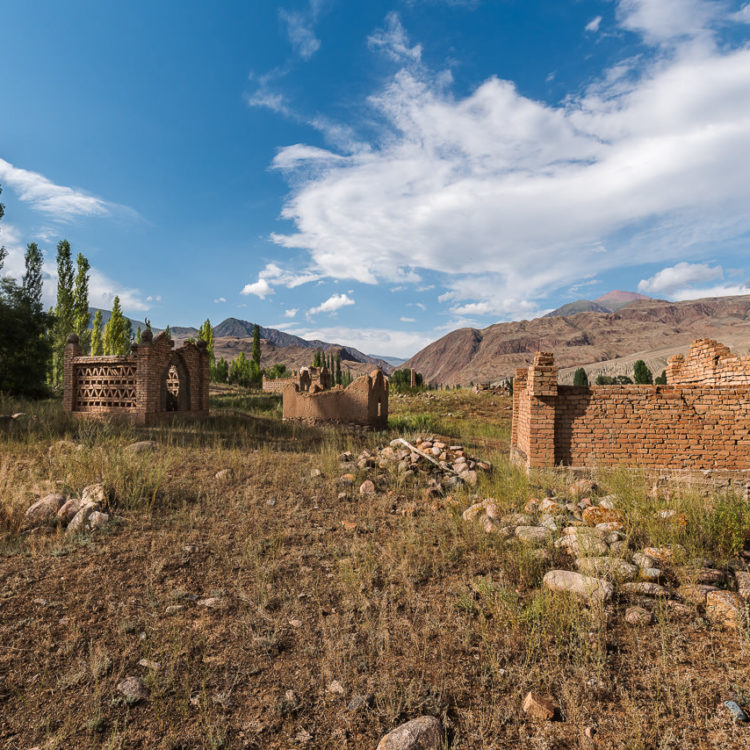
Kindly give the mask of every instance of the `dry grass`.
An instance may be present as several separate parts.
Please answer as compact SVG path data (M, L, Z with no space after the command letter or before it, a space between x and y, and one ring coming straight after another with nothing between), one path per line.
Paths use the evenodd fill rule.
M466 490L436 503L425 497L423 484L404 482L388 469L371 473L379 492L365 500L352 490L340 495L338 453L382 445L396 435L436 430L493 462L496 470L475 489L481 497L495 497L502 508L518 512L528 499L554 489L563 494L568 478L550 474L530 478L508 465L509 400L488 394L453 392L392 399L392 432L380 434L283 424L275 400L224 391L213 398L216 415L206 422L151 430L66 420L55 403L21 406L33 416L27 428L4 434L0 445L0 748L373 748L382 734L399 722L427 712L443 718L451 748L740 748L750 744L750 732L716 704L729 698L750 700L748 638L712 627L700 614L678 622L661 606L654 626L634 629L621 621L626 602L617 602L609 613L592 613L576 601L540 590L541 576L552 566L569 562L553 547L543 563L518 542L506 545L460 518L471 498ZM627 515L632 544L680 542L686 549L685 566L697 555L723 566L736 561L748 532L747 502L730 494L706 496L678 489L669 500L648 498L648 480L622 472L602 472L600 493L615 492ZM105 484L122 523L94 535L26 534L22 527L22 513L34 498L53 488L74 495L98 480ZM561 721L538 724L519 711L523 695L531 689L553 696L561 708ZM149 702L128 707L116 691L117 682L138 674L150 692ZM685 531L657 522L654 510L672 506L689 518ZM130 454L123 447L145 437L159 442L156 453ZM345 708L354 695L372 696L369 707L353 713ZM233 468L233 479L219 483L213 475L220 469ZM217 596L221 608L208 609L195 600ZM596 743L584 739L586 726L597 726ZM334 679L344 687L344 696L327 690ZM156 670L137 664L144 658L160 664ZM319 480L309 475L316 466L325 473Z

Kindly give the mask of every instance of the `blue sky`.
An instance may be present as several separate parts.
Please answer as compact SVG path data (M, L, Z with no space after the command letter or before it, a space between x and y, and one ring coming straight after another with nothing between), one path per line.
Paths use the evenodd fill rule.
M286 2L45 2L5 4L0 36L0 183L6 208L0 239L10 252L5 272L19 274L24 244L35 240L46 252L48 300L53 299L55 243L63 237L92 261L92 305L109 307L116 292L132 317L148 316L156 326L197 324L233 316L385 355L408 356L451 329L536 316L563 303L621 288L670 299L750 293L746 260L750 234L750 3L732 0L391 0L290 0Z

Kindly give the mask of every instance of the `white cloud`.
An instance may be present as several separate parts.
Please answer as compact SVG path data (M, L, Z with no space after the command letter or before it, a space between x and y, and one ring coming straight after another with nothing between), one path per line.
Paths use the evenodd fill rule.
M682 262L673 266L662 269L650 278L641 280L638 285L639 292L650 295L664 295L669 296L681 289L723 278L723 270L720 265L711 267L707 264Z
M741 295L746 295L750 294L750 288L745 284L722 284L711 287L679 289L669 297L675 301L680 301L705 298Z
M291 44L295 50L305 61L314 55L320 47L320 41L316 36L313 29L313 20L309 15L298 12L281 9L279 12L279 16L286 26L287 35Z
M617 11L618 19L623 27L642 34L647 41L660 43L682 37L696 37L708 32L711 25L726 9L723 2L712 0L619 0Z
M267 296L274 294L274 291L266 279L260 278L259 280L253 283L246 284L241 290L241 294L246 295L254 295L264 300Z
M750 24L750 3L747 3L738 11L731 16L732 20L742 23Z
M292 308L284 311L284 314L285 318L292 318L296 317L298 310L298 308Z
M416 322L416 318L406 317L400 317L400 321L403 322L408 323L412 323Z
M103 216L111 214L114 209L133 211L88 194L83 191L66 186L58 185L39 173L17 167L0 157L0 184L7 186L17 194L20 200L31 205L34 209L47 214L53 219L66 220L78 216Z
M155 302L159 303L163 300L161 295L158 295L154 296L150 295L146 297L146 301L149 302Z
M598 32L602 19L601 14L592 19L585 27L586 31L594 33Z
M664 0L671 12L660 11L661 1L621 0L617 7L620 23L654 43L671 42L657 54L622 61L608 70L587 91L571 93L563 104L553 105L523 97L511 82L491 77L465 98L451 92L446 78L425 68L396 15L370 43L404 64L369 102L374 114L367 123L382 122L382 129L352 153L314 152L314 166L299 157L301 144L280 151L274 164L288 170L292 189L282 216L295 223L295 232L271 237L280 245L309 252L314 272L332 278L407 283L425 269L441 274L442 301L452 304L455 314L532 315L541 308L536 301L587 276L630 265L659 261L667 263L698 256L707 246L735 239L750 230L750 186L745 169L750 157L750 47L712 42L711 26L730 22L721 3Z
M421 45L409 46L409 39L397 13L392 11L387 14L385 28L376 30L368 39L368 43L372 48L381 50L395 62L420 62L422 50Z
M319 313L333 313L345 306L355 305L355 301L346 294L342 293L340 294L334 294L318 306L310 309L308 312L308 316L312 316Z
M284 330L307 339L317 339L354 347L367 354L385 356L394 356L408 358L436 339L434 332L407 332L373 328L323 327L294 328L288 327Z
M225 297L218 297L213 300L214 304L226 303L227 301Z

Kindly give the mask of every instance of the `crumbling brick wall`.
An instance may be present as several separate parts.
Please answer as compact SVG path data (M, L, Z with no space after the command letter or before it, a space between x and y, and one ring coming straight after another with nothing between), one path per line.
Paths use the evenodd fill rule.
M731 386L750 385L750 356L740 357L734 354L724 345L712 339L698 339L693 342L687 356L679 354L669 358L666 372L668 385L727 385Z
M298 389L302 391L309 391L314 385L320 390L324 390L330 388L332 384L332 379L329 370L325 367L321 368L313 367L304 367L297 371L293 372L289 377L281 378L269 379L263 376L262 383L262 390L269 392L274 392L283 393L283 389L288 385L297 385Z
M723 469L736 471L750 469L750 385L729 386L721 379L720 385L616 386L560 386L552 383L549 359L538 356L528 371L520 370L515 378L511 457L528 468L553 466L592 467L622 465L634 467L700 470Z
M76 334L69 335L64 354L63 409L77 416L86 417L120 416L140 425L153 424L175 415L199 417L207 416L209 409L209 356L204 342L188 343L174 351L172 341L163 333L154 338L150 331L144 331L141 344L133 344L129 356L84 357Z
M296 383L288 384L283 391L283 419L288 420L298 420L308 422L333 422L363 425L382 428L387 426L388 412L388 383L381 370L374 370L368 375L363 375L356 379L346 388L339 386L325 390L314 385L305 393Z

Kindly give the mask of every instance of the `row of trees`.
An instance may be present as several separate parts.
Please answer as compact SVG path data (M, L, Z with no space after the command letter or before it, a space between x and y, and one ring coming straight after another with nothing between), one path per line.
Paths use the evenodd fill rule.
M390 386L398 392L401 392L411 390L411 369L400 369L395 371L390 378ZM423 388L424 383L423 374L416 372L415 377L416 387L420 389Z
M598 375L595 382L596 385L612 385L641 384L647 384L666 385L666 370L662 371L661 375L654 378L651 370L646 364L644 360L640 359L634 363L633 379L624 375L610 376L602 374ZM588 376L584 368L580 367L574 372L574 385L579 386L589 386Z
M320 368L326 367L331 374L333 385L340 385L344 387L348 386L352 382L353 377L349 369L342 370L342 362L340 352L327 354L321 349L316 349L313 357L312 366Z

